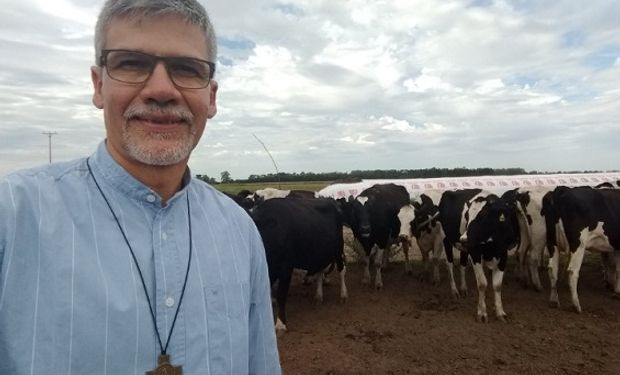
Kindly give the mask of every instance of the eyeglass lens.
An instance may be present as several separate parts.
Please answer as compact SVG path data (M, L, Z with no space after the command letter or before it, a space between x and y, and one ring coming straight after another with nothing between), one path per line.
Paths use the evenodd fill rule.
M110 77L116 80L128 83L143 83L148 79L158 61L163 60L171 80L178 86L186 88L201 88L207 86L212 76L210 65L203 61L195 59L183 57L158 57L138 52L130 51L113 51L108 51L105 61L108 73Z

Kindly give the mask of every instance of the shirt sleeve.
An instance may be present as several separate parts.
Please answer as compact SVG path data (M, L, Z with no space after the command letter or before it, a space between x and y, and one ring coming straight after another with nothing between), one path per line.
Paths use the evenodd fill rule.
M0 276L4 261L5 253L8 246L8 239L10 236L10 232L14 232L14 219L15 215L14 208L14 201L8 179L1 179L0 182Z
M264 247L259 233L256 228L252 225L250 236L251 268L250 286L251 290L249 320L249 374L264 375L276 375L281 373L271 302L270 285Z

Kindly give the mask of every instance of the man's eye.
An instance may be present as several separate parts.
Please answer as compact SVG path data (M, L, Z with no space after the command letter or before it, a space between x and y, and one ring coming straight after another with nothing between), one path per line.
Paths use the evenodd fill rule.
M170 66L171 71L176 75L186 77L198 77L203 78L209 75L205 72L205 68L200 65L202 64L190 62L178 62L176 63L172 63Z
M112 68L116 69L137 70L143 70L148 68L149 66L148 62L144 60L140 59L131 59L127 59L119 60L114 63Z

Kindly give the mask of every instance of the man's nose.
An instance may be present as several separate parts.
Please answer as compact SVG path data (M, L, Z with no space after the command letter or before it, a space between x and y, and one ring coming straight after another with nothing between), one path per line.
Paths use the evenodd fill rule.
M179 99L180 93L169 75L164 63L160 61L155 66L152 73L146 82L142 90L142 94L146 100L152 100L164 104L168 102L174 101Z

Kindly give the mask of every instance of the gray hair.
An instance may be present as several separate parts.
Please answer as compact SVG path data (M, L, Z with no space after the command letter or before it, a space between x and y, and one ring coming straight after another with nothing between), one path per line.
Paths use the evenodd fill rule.
M105 47L105 39L109 25L115 17L126 17L130 19L139 20L150 17L172 14L179 16L184 20L190 24L199 26L206 36L207 44L207 58L211 61L215 62L217 55L216 35L212 24L204 7L197 0L107 0L104 5L100 13L96 24L95 33L95 63L99 66L102 51Z

